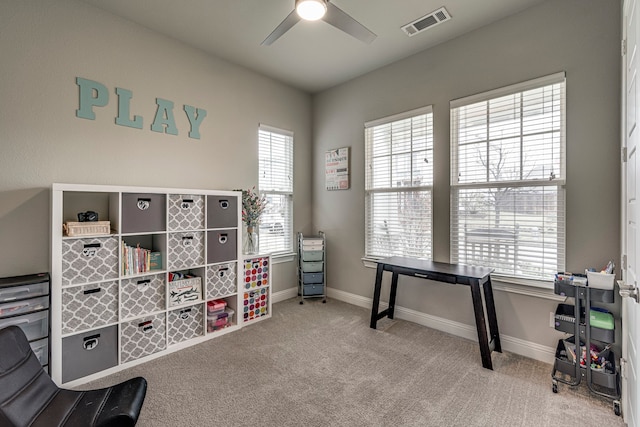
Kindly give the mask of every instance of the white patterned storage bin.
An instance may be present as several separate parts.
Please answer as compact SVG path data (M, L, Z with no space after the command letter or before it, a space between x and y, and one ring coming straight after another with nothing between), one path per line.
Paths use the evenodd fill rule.
M268 273L270 268L269 263L269 257L259 257L255 258L244 259L244 280L243 289L247 290L261 287L265 287L269 285L268 281L269 277Z
M179 233L169 233L168 265L168 269L172 271L191 268L196 266L200 266L204 264L204 232L179 232Z
M123 279L121 283L121 300L121 319L128 319L150 313L165 310L165 274L157 274L155 275L126 279Z
M64 239L62 243L62 286L108 280L118 278L118 252L119 250L117 237L98 237L94 238L70 239Z
M82 331L117 322L118 320L118 285L117 281L111 281L102 283L66 288L62 289L62 333L67 334Z
M169 196L169 208L168 212L169 226L169 231L194 230L199 230L204 229L204 197L200 195L176 195L174 194Z
M230 262L221 264L211 265L207 267L207 287L206 294L207 300L212 299L217 297L233 295L237 292L236 287L236 280L237 274L236 270L237 266L236 262Z
M199 304L190 307L186 307L168 312L168 344L172 345L200 336L204 335L203 310L203 305Z
M162 313L154 316L149 316L126 322L121 324L121 362L123 363L137 359L166 349L166 343L165 336L166 332L165 315L166 314Z

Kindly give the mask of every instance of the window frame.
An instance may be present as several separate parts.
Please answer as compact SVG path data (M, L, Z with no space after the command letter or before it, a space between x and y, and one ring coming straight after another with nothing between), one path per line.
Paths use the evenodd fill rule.
M428 198L428 210L429 220L427 225L429 238L427 255L415 256L426 259L433 259L433 153L434 149L433 132L433 105L423 107L386 117L366 122L364 126L365 140L365 226L365 236L364 259L378 259L399 254L391 252L383 253L376 253L374 244L375 234L373 230L372 217L374 213L372 204L375 195L392 194L405 194L411 197L419 197L426 194ZM419 118L426 115L425 131L425 150L413 150L414 138L412 133L411 148L408 152L411 157L411 185L405 187L393 185L393 155L392 151L393 143L389 145L389 159L390 169L381 173L390 173L388 186L376 186L372 183L376 180L375 173L372 167L373 156L372 151L374 142L370 135L376 127L383 126L409 119ZM415 177L413 175L413 155L424 151L430 160L430 174L427 184L413 185ZM403 250L408 247L402 246Z
M273 197L282 197L285 202L284 215L282 247L278 247L275 249L268 249L264 248L266 236L263 225L265 215L268 215L269 204L267 204L267 209L261 218L261 224L258 228L259 239L258 244L260 253L268 253L275 257L287 255L293 253L294 249L293 201L294 195L294 134L290 131L259 123L258 132L258 193L268 198ZM284 173L289 176L282 181L288 180L290 184L289 189L277 189L269 188L265 189L265 183L261 179L265 172L264 165L265 158L274 159L271 155L264 158L262 154L263 134L267 133L271 144L273 144L273 135L283 138L282 145L282 149L289 158L289 162L284 165ZM274 172L272 168L267 170L272 176ZM269 165L273 165L273 161L269 161Z
M525 189L533 186L541 191L543 199L549 187L555 188L556 214L556 259L555 272L564 270L566 259L566 147L567 143L566 132L566 74L561 72L451 101L450 106L450 169L450 259L453 263L458 262L460 258L469 259L468 241L460 241L461 225L463 221L459 200L461 192L486 189L486 195L493 190L512 189L514 196L526 198ZM490 166L489 154L491 150L491 138L485 138L487 149L487 176L486 180L459 182L459 176L461 169L459 147L462 145L459 140L460 130L458 113L460 108L486 102L489 109L489 101L516 94L523 94L528 91L549 87L560 83L559 92L559 147L557 164L560 170L555 172L552 168L548 178L538 177L528 179L524 178L523 142L528 134L523 131L526 114L522 108L524 101L520 95L519 116L514 118L520 125L519 133L515 136L520 142L519 179L491 180L489 172ZM517 256L514 249L514 259L511 272L496 270L495 276L507 278L512 282L530 281L535 282L548 282L554 280L551 271L544 272L545 267L550 270L550 266L542 262L538 268L544 271L539 275L525 274L522 268L518 274ZM490 109L484 115L488 135L490 122ZM494 268L499 262L494 258L494 265L486 265ZM547 236L543 233L543 247ZM519 226L513 226L517 234ZM516 235L514 245L518 242Z

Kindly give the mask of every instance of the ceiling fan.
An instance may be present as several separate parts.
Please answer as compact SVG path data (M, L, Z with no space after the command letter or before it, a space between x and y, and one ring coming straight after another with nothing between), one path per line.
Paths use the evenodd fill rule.
M264 45L270 45L284 34L302 19L307 20L316 20L321 19L342 31L368 44L372 42L377 36L349 15L328 0L295 0L295 8L275 29L261 44Z

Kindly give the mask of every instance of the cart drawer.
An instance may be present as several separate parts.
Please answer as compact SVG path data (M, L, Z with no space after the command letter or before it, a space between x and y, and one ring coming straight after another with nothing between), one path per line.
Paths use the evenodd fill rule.
M41 282L16 285L10 284L5 285L0 281L0 303L35 297L49 294L49 285L48 281L44 280Z
M322 284L324 280L324 274L320 272L321 273L303 273L303 282L305 285L310 284Z
M321 261L315 261L311 262L303 261L302 264L302 271L306 273L319 272L323 272L323 262Z
M306 283L303 287L303 296L312 296L323 295L324 293L324 287L321 283L320 285L316 284L306 285Z
M302 251L302 260L305 261L322 261L323 259L323 251L321 250L308 251L304 250L306 251Z
M24 314L48 308L49 306L49 296L42 296L42 297L25 300L21 300L10 302L0 303L0 317L6 317L15 315Z
M0 318L0 329L12 325L20 326L29 341L40 339L48 336L49 327L48 316L48 311L41 311L23 315L4 318Z

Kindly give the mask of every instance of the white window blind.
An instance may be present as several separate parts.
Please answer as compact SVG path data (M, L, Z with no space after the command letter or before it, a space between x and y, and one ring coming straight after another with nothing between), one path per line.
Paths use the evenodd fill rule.
M265 196L267 201L267 207L261 218L259 229L259 244L260 252L266 253L293 252L293 136L291 132L266 126L260 124L259 131L259 192Z
M492 267L499 274L514 277L551 280L555 272L564 270L565 256L565 157L566 135L565 110L565 77L563 72L553 75L451 102L451 262Z
M365 156L366 160L365 185L365 255L371 257L381 257L397 255L432 259L432 197L433 175L433 134L432 107L428 107L365 123Z

